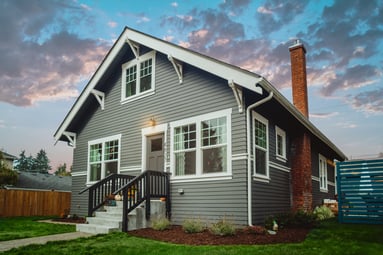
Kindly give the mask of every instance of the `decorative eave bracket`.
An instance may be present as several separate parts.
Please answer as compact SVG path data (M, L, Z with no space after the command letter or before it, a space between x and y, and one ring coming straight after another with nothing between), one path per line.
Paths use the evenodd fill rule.
M168 59L172 64L177 74L179 79L179 83L182 84L183 82L183 68L182 63L181 63L173 58L171 55L168 55Z
M68 145L73 147L74 149L76 146L76 133L71 132L67 131L65 131L64 130L63 135L67 137L68 141Z
M95 97L99 103L101 107L102 110L104 110L105 94L106 93L93 89L91 92Z
M228 83L228 85L232 88L236 101L237 101L239 113L243 113L243 100L242 87L235 84L233 80L229 80Z
M128 39L126 39L127 44L128 43L136 58L137 60L139 57L139 44L135 43Z

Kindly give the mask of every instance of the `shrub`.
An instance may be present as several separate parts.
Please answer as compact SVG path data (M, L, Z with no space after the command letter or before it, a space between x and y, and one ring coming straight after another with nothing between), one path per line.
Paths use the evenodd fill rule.
M156 230L162 231L168 229L170 226L170 222L167 218L163 217L159 217L161 218L155 218L151 220L151 224L153 229Z
M217 222L212 224L210 227L210 231L215 235L226 236L235 234L235 228L232 222L228 221L225 217Z
M330 208L329 208L326 206L317 206L314 210L313 214L317 220L323 220L328 219L334 217L334 215Z
M304 227L308 227L314 225L315 221L315 216L313 213L304 211L302 210L298 210L294 215L292 224L293 226Z
M309 227L314 225L316 217L313 213L300 210L294 213L293 212L281 214L273 216L270 216L265 219L265 228L268 229L272 230L273 228L273 222L274 220L278 223L279 229L282 229L286 227Z
M200 219L186 219L183 223L182 227L185 232L188 233L197 233L202 232L205 228L205 226Z

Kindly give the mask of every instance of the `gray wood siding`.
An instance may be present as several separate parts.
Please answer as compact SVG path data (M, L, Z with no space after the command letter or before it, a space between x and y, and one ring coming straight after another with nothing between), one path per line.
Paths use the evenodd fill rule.
M154 117L157 125L225 109L232 108L232 154L239 154L246 153L246 127L245 114L238 114L238 108L233 93L226 80L219 79L200 70L184 64L184 71L183 84L179 84L177 75L171 64L164 55L156 53L155 94L130 102L121 104L121 68L119 64L115 69L115 73L105 81L105 85L111 88L106 93L104 110L97 108L81 130L77 132L77 144L74 154L73 173L87 170L88 141L114 135L121 134L120 167L124 169L130 167L141 166L141 147L142 140L141 129L149 126L149 118ZM196 212L210 219L225 215L235 214L234 219L236 224L247 224L246 167L246 161L232 161L233 179L229 180L172 184L172 210L173 218L176 223L181 223L185 215L196 215ZM85 187L86 176L74 177L72 192L74 200L71 213L83 214L83 208L87 208L87 196L81 198L76 194ZM167 153L170 153L170 130L168 129ZM177 192L178 188L182 188L186 191L184 196L179 196ZM128 174L138 174L138 172L124 172ZM79 205L82 210L77 210Z
M290 199L290 173L279 170L270 167L270 183L265 183L257 181L252 181L252 210L253 224L264 224L264 220L269 216L289 212L291 208Z

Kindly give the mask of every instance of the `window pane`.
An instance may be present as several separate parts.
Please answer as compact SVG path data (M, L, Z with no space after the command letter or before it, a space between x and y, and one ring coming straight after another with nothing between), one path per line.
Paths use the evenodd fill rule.
M105 143L105 154L104 158L105 160L109 160L118 159L118 140L113 140L115 141L110 141Z
M145 61L140 64L140 92L143 92L151 89L152 77L152 59L150 59Z
M277 136L277 154L281 156L284 156L283 145L283 140L282 136L278 135Z
M117 173L117 171L118 161L111 161L113 162L109 162L105 163L105 177L111 174L116 173Z
M176 151L188 149L197 147L196 146L196 125L194 124L188 124L190 125L185 125L180 127L176 127L174 130L174 150Z
M194 151L191 151L187 152L181 152L175 153L175 174L176 176L189 175L194 175L196 172L196 152Z
M101 179L101 164L99 163L97 164L91 164L90 167L90 181L96 181Z
M156 139L152 139L151 142L151 152L160 151L162 151L163 148L162 143L162 138L158 138Z
M208 146L221 144L226 143L226 117L221 117L223 118L220 118L204 121L200 124L202 124L202 146Z
M226 150L226 146L224 147L220 147L205 149L203 149L203 173L211 173L222 172L226 172L227 167L226 166L226 154L227 156Z
M255 164L256 169L255 170L256 174L266 175L266 151L264 151L260 149L256 149L255 153L256 159L255 157L256 166Z
M90 162L99 162L101 161L102 149L102 145L101 143L99 144L95 144L90 146Z
M127 69L126 72L126 97L132 96L136 94L136 89L137 71L137 67L135 66L132 67Z
M254 121L255 139L255 143L256 145L266 149L267 148L266 125L259 121L255 119Z

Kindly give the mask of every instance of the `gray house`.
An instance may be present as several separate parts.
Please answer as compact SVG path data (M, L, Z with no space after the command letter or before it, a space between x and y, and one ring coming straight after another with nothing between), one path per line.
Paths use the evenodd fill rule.
M125 28L63 121L54 135L56 141L63 141L74 147L72 179L72 197L71 214L83 215L88 214L98 206L90 206L96 198L89 193L93 184L99 185L113 173L122 181L110 192L119 193L124 185L131 191L130 181L135 180L147 170L153 170L168 177L169 184L167 200L168 212L173 223L180 224L186 218L199 217L209 220L214 220L227 215L239 225L261 224L267 216L292 210L310 210L327 198L334 199L335 185L334 160L344 161L346 157L333 143L308 120L305 54L305 47L299 42L289 48L292 62L293 105L264 77L129 28ZM144 182L136 184L134 189L142 189ZM122 176L129 176L124 183ZM141 202L148 198L141 196Z

